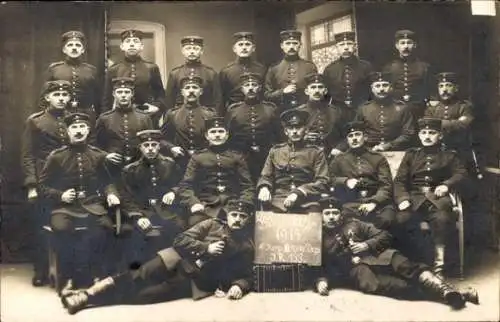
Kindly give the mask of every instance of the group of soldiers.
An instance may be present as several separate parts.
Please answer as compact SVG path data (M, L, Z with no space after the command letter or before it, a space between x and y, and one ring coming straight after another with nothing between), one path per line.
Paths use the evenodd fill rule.
M193 294L196 299L215 292L237 300L252 289L253 215L258 208L283 213L323 213L323 267L314 273L313 288L323 296L339 281L346 280L364 292L400 297L415 293L416 284L454 307L462 308L466 301L478 303L475 290L459 291L443 280L445 245L455 223L449 192L460 188L470 174L470 147L465 144L473 117L470 102L459 99L456 73L440 73L434 82L428 64L415 57L416 34L404 29L394 34L398 57L380 72L373 72L371 64L356 57L355 33L345 32L334 35L340 57L319 74L314 64L300 57L301 33L293 29L281 32L282 61L267 69L252 58L256 42L251 32L236 32L233 50L238 59L218 72L201 63L204 39L190 35L181 40L181 51L187 62L170 72L165 90L156 64L142 60L143 32L128 29L121 34L124 59L108 68L103 94L96 68L84 62L85 36L74 30L62 35L62 50L66 60L51 64L40 97L41 110L27 118L23 140L23 162L28 199L32 204L38 235L33 286L47 284L47 258L41 226L50 225L63 287L58 293L71 314L90 304L123 301L151 301L159 296L183 294L180 281L192 280ZM423 220L429 223L435 248L432 263L421 263L402 251ZM384 151L407 151L394 178L384 155ZM118 254L134 265L119 274L111 264ZM431 100L430 91L435 85L439 96ZM114 236L119 229L126 238Z

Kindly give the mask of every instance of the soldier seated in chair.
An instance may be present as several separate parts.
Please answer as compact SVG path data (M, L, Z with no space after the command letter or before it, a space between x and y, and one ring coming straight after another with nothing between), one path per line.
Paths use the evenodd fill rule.
M249 171L248 166L243 154L231 149L228 144L229 133L222 117L216 117L206 120L205 137L209 144L208 148L195 152L189 161L183 178L179 184L179 194L181 204L186 207L189 214L188 224L190 226L209 218L214 218L229 199L241 199L253 204L255 196L255 189Z
M251 290L253 277L252 270L252 263L254 255L254 244L247 224L253 212L253 206L243 201L232 200L222 209L217 218L208 219L199 223L177 236L172 247L161 250L154 258L147 262L138 269L125 272L111 276L94 283L91 287L84 290L69 291L67 296L63 297L63 303L69 313L73 314L89 305L96 304L131 303L148 303L166 300L173 296L185 296L179 290L184 281L191 281L192 298L196 300L206 297L214 293L220 297L224 296L229 299L236 300L240 299Z
M381 229L390 229L395 219L396 214L393 204L392 199L393 186L392 177L389 165L385 157L379 153L373 152L365 147L365 136L363 123L357 122L351 122L346 126L347 138L347 142L350 148L344 153L339 155L332 160L330 164L330 173L333 183L333 195L340 199L343 205L343 209L350 214L360 218L360 220L373 222L375 226Z
M458 290L433 273L426 264L412 262L396 250L390 248L392 236L388 232L377 228L371 224L347 217L341 210L340 202L334 198L328 198L321 201L321 205L323 220L323 233L322 266L315 281L315 290L321 295L328 295L330 288L347 279L348 284L365 293L383 295L398 298L411 298L419 292L418 285L426 296L438 299L457 309L464 307L466 301L479 304L477 292L470 288L463 291Z
M86 143L90 131L89 122L89 116L81 113L69 114L65 119L69 140L69 144L53 151L48 157L40 177L40 182L44 196L52 201L51 227L54 233L56 250L59 259L60 277L63 283L72 280L76 276L82 279L73 282L84 284L90 283L90 277L96 277L106 273L102 271L106 243L112 227L112 222L107 215L108 211L107 207L112 207L120 204L116 189L107 170L107 154L103 151ZM80 244L74 228L79 226L84 226L88 228ZM81 276L75 271L85 271Z
M304 139L306 122L310 116L307 112L295 109L281 113L281 119L288 142L272 146L263 168L257 187L259 192L258 199L267 207L269 202L272 211L284 213L288 212L305 213L320 211L317 202L322 193L326 192L329 180L328 171L325 155L320 147L306 143Z
M408 236L414 234L413 228L419 227L420 220L428 221L431 229L435 248L434 267L436 273L441 274L444 267L445 243L448 239L449 234L454 231L455 218L452 209L452 201L449 195L450 190L459 186L466 176L466 171L456 152L452 151L442 151L440 143L442 136L442 123L440 119L424 118L418 121L420 130L418 135L423 147L408 149L401 163L394 181L394 197L400 212L396 217L398 224L402 225L402 232ZM400 240L406 238L402 235Z

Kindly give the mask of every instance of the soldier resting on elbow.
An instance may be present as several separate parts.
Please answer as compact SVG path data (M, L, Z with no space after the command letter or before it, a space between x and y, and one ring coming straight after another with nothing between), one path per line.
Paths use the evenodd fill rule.
M335 198L328 198L321 201L323 219L322 266L318 277L315 281L315 290L321 295L328 295L329 288L340 281L347 279L348 283L364 293L383 295L398 298L410 298L421 290L426 297L439 299L456 309L463 308L466 301L477 304L479 303L477 292L470 288L461 292L431 272L430 268L426 264L412 262L396 250L390 248L392 236L388 232L381 230L370 224L346 217L341 211L340 203Z
M162 300L173 294L179 294L178 289L182 282L191 280L192 294L194 301L208 296L215 292L219 296L225 295L228 299L238 300L251 290L253 277L252 270L252 264L254 253L254 246L247 223L253 211L253 206L242 201L231 200L222 210L217 218L208 219L197 224L176 237L173 247L162 250L151 260L142 265L138 270L124 272L101 280L93 284L90 288L83 290L68 291L68 295L63 297L62 301L69 313L73 314L86 307L90 304L104 304L121 303L149 303Z

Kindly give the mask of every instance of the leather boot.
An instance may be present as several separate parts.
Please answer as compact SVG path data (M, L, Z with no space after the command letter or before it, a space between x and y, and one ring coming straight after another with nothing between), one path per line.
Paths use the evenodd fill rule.
M444 279L443 274L445 263L445 258L444 260L445 254L445 246L441 244L436 244L435 247L435 256L434 260L433 273L437 275L439 278Z
M465 300L462 294L454 287L446 282L430 271L424 271L419 275L418 280L425 290L437 295L447 304L456 309L462 309L465 305Z
M68 295L61 298L62 303L67 310L69 314L74 314L83 309L88 305L90 299L103 293L107 290L113 287L115 284L113 277L107 277L106 279L100 280L96 282L90 287L84 290L80 290L76 292L68 294Z
M460 290L460 292L466 301L477 305L479 304L479 299L477 290L471 287L467 287L467 288Z

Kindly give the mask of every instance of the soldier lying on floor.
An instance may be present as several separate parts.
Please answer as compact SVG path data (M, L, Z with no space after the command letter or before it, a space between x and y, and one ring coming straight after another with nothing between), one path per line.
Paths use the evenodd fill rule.
M410 299L421 293L426 298L434 298L447 304L456 309L462 309L467 301L475 304L479 303L477 291L471 288L460 291L440 278L432 272L431 268L424 264L412 262L396 250L390 248L392 236L388 232L377 228L371 224L345 217L341 210L341 206L338 200L334 198L327 198L320 201L323 218L323 233L322 266L315 282L314 289L321 295L327 295L331 286L345 280L357 289L365 293L384 295L389 297Z
M183 282L191 281L193 299L197 300L211 295L215 291L217 295L225 294L228 299L240 299L252 288L252 263L254 255L254 245L247 224L253 211L253 206L242 201L232 200L219 212L219 218L213 218L202 221L176 237L173 247L161 250L156 257L142 265L138 270L125 272L104 278L85 290L63 290L62 301L69 313L73 314L90 305L108 305L122 303L149 303L169 299L173 296L183 296L182 289Z

